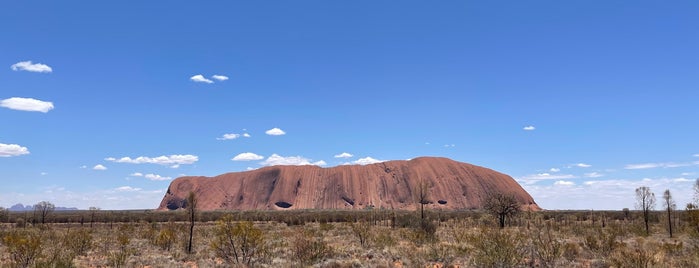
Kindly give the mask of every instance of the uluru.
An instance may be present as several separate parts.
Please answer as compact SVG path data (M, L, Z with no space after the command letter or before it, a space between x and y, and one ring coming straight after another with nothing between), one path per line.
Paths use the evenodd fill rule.
M365 165L343 165L326 168L311 165L299 166L271 166L249 171L227 173L213 177L193 176L180 177L172 181L158 209L163 210L175 210L186 206L186 198L189 192L193 192L198 198L197 208L201 210L278 210L301 209L357 209L374 208L412 210L417 208L416 196L421 187L427 191L427 207L432 209L457 210L480 209L489 193L499 193L513 195L524 209L539 210L538 206L531 196L510 176L487 168L440 157L420 157L409 160L397 160Z

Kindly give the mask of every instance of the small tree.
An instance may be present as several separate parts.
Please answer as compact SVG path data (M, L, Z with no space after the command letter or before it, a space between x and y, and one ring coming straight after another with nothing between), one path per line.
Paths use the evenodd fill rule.
M249 265L254 264L253 259L262 257L267 250L264 234L262 230L256 227L250 221L234 222L232 215L226 215L218 221L214 231L214 237L211 243L211 247L216 255L228 263L235 263Z
M492 193L486 197L484 204L484 209L498 218L499 222L499 227L502 229L505 225L506 218L516 215L520 210L520 205L513 194Z
M425 182L422 180L419 181L417 194L417 200L420 205L420 216L422 221L424 221L425 217L424 216L424 206L429 203L429 185Z
M90 217L90 228L94 227L93 226L93 225L97 211L98 211L101 209L97 207L89 207Z
M34 205L34 210L35 214L38 218L39 219L41 224L45 224L46 220L51 213L55 210L55 205L47 201L42 201Z
M189 240L187 250L188 253L192 253L193 230L194 229L196 212L197 199L194 193L195 192L189 192L186 201L187 202L186 207L188 214L190 222L189 235Z
M3 207L0 207L0 223L4 222L8 222L9 220L9 210Z
M666 208L668 220L668 227L670 238L674 237L673 236L672 223L672 212L676 207L676 205L672 197L669 189L666 189L663 195L664 203L665 208Z
M650 189L649 187L643 186L635 189L636 195L636 208L642 211L645 225L646 235L649 235L649 223L650 213L655 207L655 201L656 201L654 193Z

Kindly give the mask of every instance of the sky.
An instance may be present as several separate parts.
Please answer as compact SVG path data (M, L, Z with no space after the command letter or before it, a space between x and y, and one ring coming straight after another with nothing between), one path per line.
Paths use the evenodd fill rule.
M280 164L309 164L330 167L345 164L363 164L428 156L440 156L497 170L515 178L543 209L611 209L634 208L634 189L648 185L658 198L669 188L680 209L692 199L694 179L699 178L699 90L699 2L691 1L144 1L6 1L0 11L0 207L48 201L63 207L115 209L156 209L172 179L185 175L210 176Z

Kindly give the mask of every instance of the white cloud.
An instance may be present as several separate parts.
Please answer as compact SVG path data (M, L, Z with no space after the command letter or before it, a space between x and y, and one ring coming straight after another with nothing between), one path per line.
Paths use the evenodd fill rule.
M144 175L144 177L150 180L155 181L161 181L170 180L173 178L169 177L163 177L159 175L155 174L148 174Z
M198 157L194 155L176 155L164 156L165 155L157 157L147 157L141 156L136 158L124 157L118 159L111 157L105 158L105 160L118 163L144 164L144 163L164 165L168 165L175 168L182 164L192 164L198 161Z
M87 166L85 165L80 166L81 169L87 169Z
M590 173L585 173L584 176L588 178L596 178L603 177L604 175L600 173L596 172L592 172Z
M582 168L587 168L591 167L591 165L584 163L578 163L574 165L574 166Z
M695 154L692 156L696 157L699 157L699 154Z
M46 172L42 172L41 171L40 175L44 176L49 174Z
M683 176L691 176L695 174L694 172L684 172L680 174Z
M39 63L33 64L32 61L23 61L13 64L11 67L12 70L17 71L27 71L32 72L47 73L51 73L53 69L49 66L44 64Z
M540 173L536 174L528 175L518 178L517 177L517 181L528 185L535 184L540 181L545 180L558 180L571 179L578 178L574 175L568 174L557 174L543 173Z
M680 178L648 178L644 179L626 179L600 180L588 181L564 187L560 184L546 185L533 184L529 185L522 185L526 190L543 209L562 209L579 210L584 209L607 210L620 210L626 207L634 210L635 200L635 189L642 186L650 187L651 191L655 192L656 197L662 197L662 191L669 188L677 204L685 204L691 200L693 190L692 185L694 181Z
M555 182L554 181L554 185L566 186L570 186L575 185L575 183L571 181L568 181L560 180Z
M215 82L211 80L204 77L203 75L199 74L191 77L190 78L191 81L201 83L205 83L210 84Z
M97 164L99 165L95 165L93 168L93 170L107 170L107 167L103 166L105 165Z
M222 75L213 75L212 78L219 81L224 81L229 79L229 77Z
M353 157L353 155L349 153L345 152L343 152L343 153L335 155L334 158L349 158Z
M548 171L556 173L554 172L560 172L560 169L558 168L552 168Z
M375 159L371 157L364 157L366 158L361 158L355 161L352 162L355 164L364 165L378 163L383 162L386 160L381 160Z
M536 129L535 126L529 125L524 127L523 126L523 130L528 131L532 131Z
M242 136L248 138L250 138L252 136L248 133L243 133Z
M278 128L274 128L267 130L265 133L268 135L277 136L281 135L285 135L287 133L282 130Z
M10 157L23 155L30 154L28 148L21 146L17 144L6 144L0 143L0 157Z
M136 172L131 174L128 176L140 177L144 176L143 174L139 172Z
M699 165L699 161L695 161L697 162L683 163L675 163L671 162L659 163L653 163L631 164L627 165L623 168L628 169L641 169L662 168L669 168L684 167L696 165Z
M455 144L445 144L444 147L446 148L455 147Z
M233 133L229 133L227 134L223 134L223 136L216 139L219 140L230 140L239 138L242 135L234 133Z
M118 192L133 192L140 191L143 189L141 188L136 188L129 186L124 186L120 187L113 189Z
M281 156L277 154L273 154L260 164L265 166L286 165L314 165L321 166L326 165L326 162L322 160L314 162L311 162L312 160L305 158L301 156L291 156L287 157Z
M41 112L46 113L54 108L53 102L48 102L30 98L12 97L4 100L0 100L0 106L3 107L15 110L37 112Z
M247 152L245 153L241 153L232 158L231 160L236 161L245 161L260 160L264 158L264 157L251 152Z

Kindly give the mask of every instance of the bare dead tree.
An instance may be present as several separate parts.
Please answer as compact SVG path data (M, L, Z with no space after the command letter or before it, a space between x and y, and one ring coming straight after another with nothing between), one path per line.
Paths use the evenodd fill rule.
M672 212L676 207L676 205L672 197L669 189L666 189L663 195L664 203L667 212L669 233L671 239L673 237L672 222Z
M40 219L41 224L45 224L46 220L51 213L55 210L55 205L47 201L42 201L34 205L34 211L35 215Z
M486 198L484 204L484 209L498 218L499 226L501 229L505 227L505 223L507 218L515 215L520 212L520 205L514 195L510 194L496 193L490 193Z
M418 185L417 200L420 205L420 212L421 220L424 221L424 206L429 203L429 187L428 183L427 183L422 180L421 179Z
M189 193L186 200L186 207L190 221L189 238L188 246L187 249L188 253L192 253L193 231L195 223L195 222L197 199L194 192L189 192Z
M642 211L645 225L646 235L649 235L649 223L650 213L655 207L655 201L656 201L654 193L651 191L649 187L643 186L635 189L636 195L636 208Z

